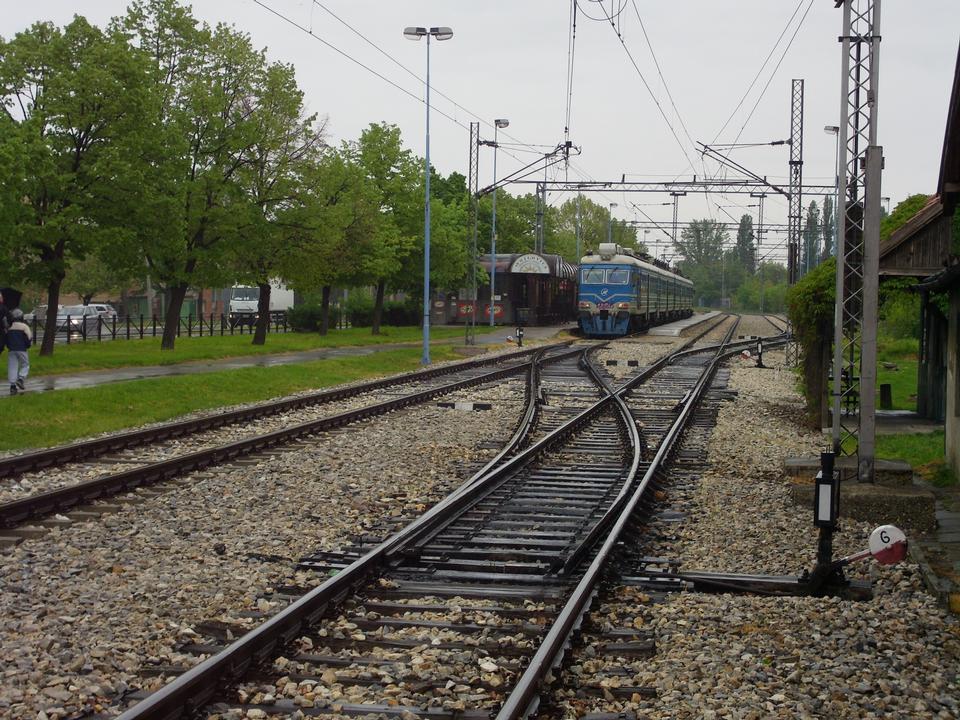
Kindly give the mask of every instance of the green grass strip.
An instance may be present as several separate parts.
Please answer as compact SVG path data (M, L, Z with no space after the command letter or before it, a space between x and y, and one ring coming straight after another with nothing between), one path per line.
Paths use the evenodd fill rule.
M260 401L305 390L323 388L342 383L420 369L420 348L407 348L374 353L366 356L339 358L265 368L255 367L218 372L111 383L91 388L22 394L2 401L5 431L0 437L0 450L48 447L110 431L116 431L154 422L166 421L191 412L234 404ZM432 360L437 361L460 359L453 347L442 345L431 349Z
M875 454L877 458L905 460L910 463L916 472L935 485L943 485L952 484L956 482L945 466L945 435L943 429L931 433L885 434L876 436Z
M179 364L184 362L211 360L352 346L367 346L394 343L421 342L422 332L419 327L383 327L380 335L372 335L369 328L353 328L331 331L325 337L315 333L268 333L265 346L254 346L250 335L183 337L177 338L174 351L161 351L159 337L140 340L115 340L99 342L93 339L86 342L56 345L53 356L41 357L37 348L31 349L31 375L38 376L101 369ZM465 330L461 327L431 327L431 340L462 342ZM492 330L487 326L477 326L477 334L486 334Z

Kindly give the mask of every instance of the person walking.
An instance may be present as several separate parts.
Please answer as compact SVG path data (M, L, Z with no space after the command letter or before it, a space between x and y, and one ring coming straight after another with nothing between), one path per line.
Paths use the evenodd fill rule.
M10 385L10 395L16 395L25 389L25 381L29 372L29 359L28 350L32 343L32 333L29 326L23 321L23 314L21 310L15 309L10 312L11 324L7 330L5 343L8 350L8 381Z

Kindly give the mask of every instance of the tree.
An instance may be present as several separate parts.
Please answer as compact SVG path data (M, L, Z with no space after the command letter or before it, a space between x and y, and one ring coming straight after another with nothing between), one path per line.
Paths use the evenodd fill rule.
M822 238L823 244L823 248L821 260L834 254L834 245L835 235L834 198L828 194L823 200Z
M238 172L238 183L244 195L247 217L230 246L237 281L259 287L258 314L252 344L265 345L269 319L271 280L280 276L284 258L295 229L283 219L284 211L295 206L301 199L303 181L311 163L316 163L322 144L324 126L314 127L316 116L304 116L302 94L297 86L292 65L272 64L265 72L256 88L256 94L245 101L256 126L249 161Z
M362 168L334 149L329 148L317 156L303 176L303 192L296 205L283 214L280 221L292 230L280 253L280 266L282 274L295 289L309 293L320 291L322 311L320 333L325 335L329 326L329 301L332 287L337 284L350 285L364 281L368 259L378 251L377 243L378 225L380 221L379 195L365 176Z
M715 264L720 261L723 245L727 239L727 234L722 224L710 219L693 220L682 230L680 240L674 240L674 246L688 264L705 266Z
M747 214L743 214L740 220L738 228L735 252L737 263L749 274L754 274L756 267L756 248L754 241L753 219L751 215Z
M809 204L802 234L802 245L800 262L803 273L809 272L816 266L820 255L819 242L821 236L820 211L815 200Z
M121 33L100 31L78 16L62 30L42 22L0 44L0 94L3 111L0 157L13 161L0 169L0 216L7 220L7 272L16 272L20 282L35 282L46 286L47 302L46 327L54 329L62 284L69 264L82 261L94 248L130 236L134 195L128 190L137 183L134 168L147 105L146 69L142 57L131 50ZM44 332L40 355L53 354L55 332Z
M142 50L150 53L153 81L159 101L154 109L159 127L152 149L155 155L145 163L148 194L163 201L148 200L140 217L141 251L154 278L168 289L161 349L173 350L181 311L188 287L193 284L221 285L231 281L228 247L238 236L238 225L244 218L239 171L252 161L261 128L251 104L264 80L266 65L263 53L253 50L249 38L221 24L214 29L196 23L189 11L174 0L136 0L121 23Z
M78 294L82 299L83 305L88 305L98 293L115 291L120 290L129 278L118 272L97 253L93 252L88 254L83 258L72 261L66 270L62 288L65 292Z
M372 124L363 131L359 140L344 148L350 160L358 165L375 190L380 213L373 228L374 250L364 258L364 276L377 287L371 334L379 334L385 290L402 285L412 278L403 278L403 269L406 261L415 252L418 236L422 237L423 215L423 194L419 165L411 152L403 148L399 127L385 123Z

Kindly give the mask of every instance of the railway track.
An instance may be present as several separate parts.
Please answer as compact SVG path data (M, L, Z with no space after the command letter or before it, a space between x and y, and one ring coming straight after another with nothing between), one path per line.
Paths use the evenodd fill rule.
M534 364L530 358L532 353L548 363L576 353L563 344L509 356L493 369L486 367L490 362L465 364L458 372L424 372L401 377L400 384L407 391L389 399L372 402L359 402L357 407L303 420L297 418L265 433L256 427L247 437L226 442L215 439L199 449L192 449L150 462L141 459L112 456L103 458L104 474L79 483L69 481L73 473L64 473L64 483L44 491L12 499L0 505L0 528L8 528L78 508L81 514L98 512L90 503L215 465L227 463L317 434L430 400L463 389L501 380L529 369ZM348 393L346 397L356 398L360 392L391 388L388 379L346 389L313 395L314 401L327 404L342 392ZM117 473L115 465L127 462L136 464ZM259 407L265 412L268 408L287 405L285 401Z
M172 422L47 449L0 458L0 478L12 478L27 472L46 469L110 454L114 460L124 460L127 456L116 454L123 451L172 440L311 407L337 402L375 391L431 381L453 373L459 373L531 357L538 349L532 348L511 353L429 368L399 376L395 376L258 404L209 416Z
M620 537L693 416L698 401L709 388L722 356L740 351L726 341L716 348L695 348L663 358L617 387L586 363L563 361L541 376L529 399L526 429L518 430L510 447L422 517L377 545L303 558L301 568L337 573L231 645L201 648L215 654L127 711L123 718L172 718L196 711L222 717L287 715L298 710L310 714L413 716L437 718L524 717L535 711L541 690L558 669L573 632L579 627Z

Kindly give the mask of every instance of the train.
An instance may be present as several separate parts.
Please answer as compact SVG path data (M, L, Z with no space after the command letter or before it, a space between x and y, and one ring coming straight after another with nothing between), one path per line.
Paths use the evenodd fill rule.
M694 284L688 279L670 270L665 264L643 259L628 248L612 243L601 243L596 254L591 252L582 258L580 267L578 301L578 322L581 332L587 337L616 337L647 330L651 326L691 316L693 312Z

